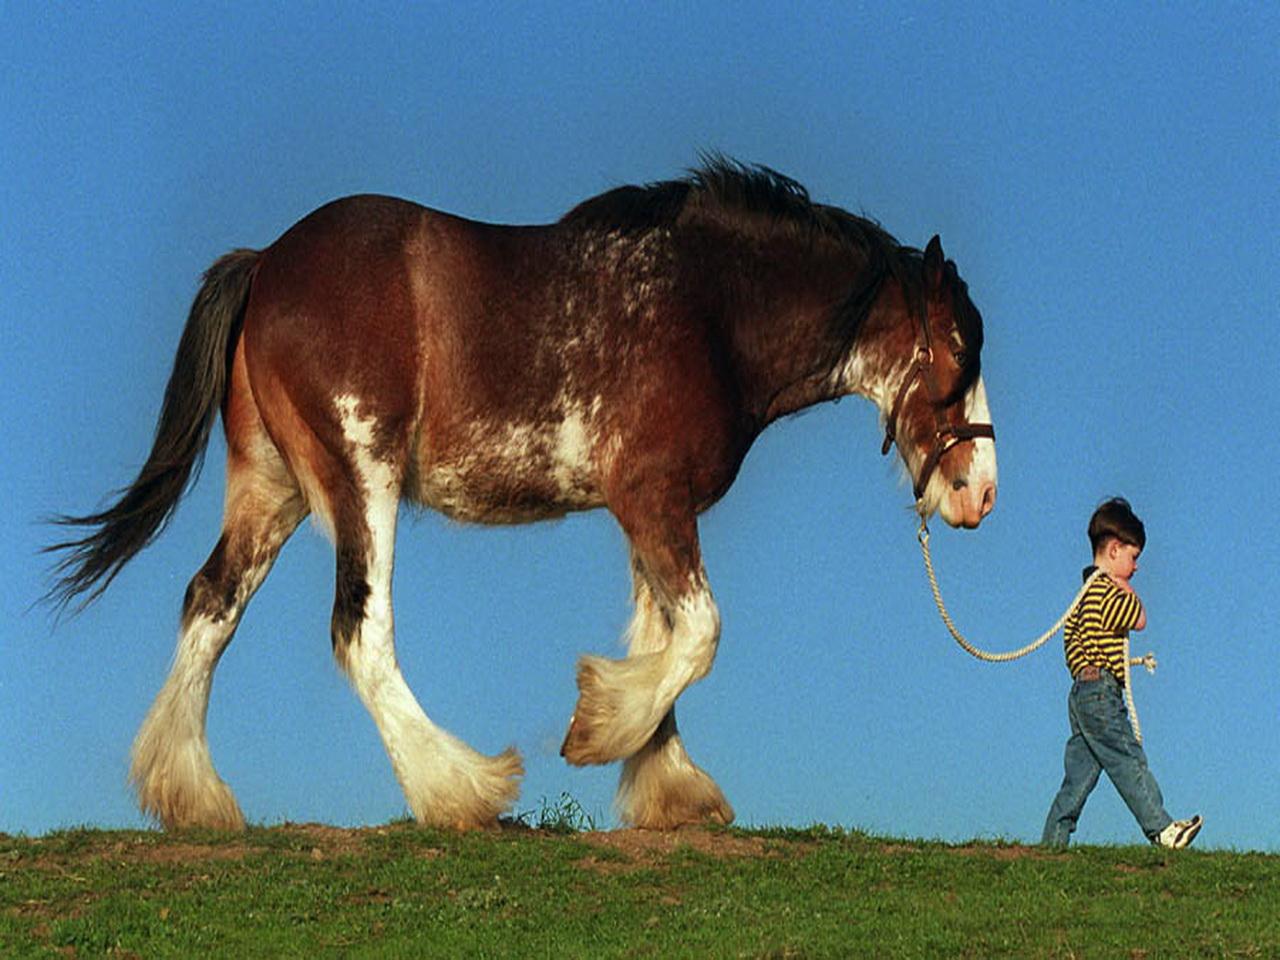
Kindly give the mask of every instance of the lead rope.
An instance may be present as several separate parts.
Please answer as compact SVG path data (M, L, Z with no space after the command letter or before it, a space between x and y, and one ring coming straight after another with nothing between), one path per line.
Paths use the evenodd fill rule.
M1084 596L1090 586L1103 571L1097 569L1088 577L1075 597L1062 615L1046 632L1030 643L1016 650L994 653L978 648L967 640L956 627L946 608L940 591L929 548L929 533L926 520L922 517L920 527L917 533L932 594L943 623L961 648L979 660L997 663L1011 662L1035 651L1061 630L1066 620ZM1141 729L1133 696L1130 670L1131 666L1144 665L1150 673L1154 673L1157 664L1154 655L1150 652L1143 658L1130 658L1129 643L1127 634L1124 640L1124 688L1126 705L1132 729L1138 744L1142 742Z
M1131 725L1137 742L1141 745L1143 741L1137 710L1132 691L1131 674L1131 666L1143 665L1151 675L1155 673L1157 662L1153 652L1149 651L1143 658L1130 658L1129 638L1126 633L1124 640L1124 649L1125 699Z

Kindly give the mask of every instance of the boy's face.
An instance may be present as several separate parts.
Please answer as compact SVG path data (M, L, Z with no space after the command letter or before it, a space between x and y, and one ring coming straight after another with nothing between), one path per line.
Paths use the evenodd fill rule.
M1101 551L1102 556L1097 558L1098 564L1113 578L1127 583L1138 570L1138 559L1142 551L1140 547L1112 538L1105 543Z

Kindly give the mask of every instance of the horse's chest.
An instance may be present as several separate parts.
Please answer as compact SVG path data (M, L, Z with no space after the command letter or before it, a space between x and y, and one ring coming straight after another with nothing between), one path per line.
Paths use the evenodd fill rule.
M560 417L538 422L472 422L447 441L426 437L420 445L414 499L453 518L469 522L516 523L559 516L571 511L593 508L602 504L598 476L600 445L589 411L570 407Z

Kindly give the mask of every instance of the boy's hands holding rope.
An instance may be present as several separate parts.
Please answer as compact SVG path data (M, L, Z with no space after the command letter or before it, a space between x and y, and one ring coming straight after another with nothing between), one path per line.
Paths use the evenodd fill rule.
M1144 666L1150 674L1154 674L1158 665L1157 660L1153 652L1149 651L1143 658L1130 658L1130 666Z

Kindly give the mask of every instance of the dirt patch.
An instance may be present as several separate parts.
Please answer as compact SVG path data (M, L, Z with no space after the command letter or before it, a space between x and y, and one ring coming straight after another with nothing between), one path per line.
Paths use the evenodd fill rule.
M1130 874L1145 874L1161 872L1169 869L1169 863L1166 861L1143 865L1120 863L1116 864L1114 869L1119 873Z
M360 855L366 852L367 842L371 837L387 835L392 828L386 827L341 828L318 823L288 823L272 830L273 834L281 834L288 838L301 849L305 849L311 858L317 860Z
M163 865L196 862L233 862L242 860L255 851L252 846L242 843L211 843L159 842L143 839L132 841L118 841L97 852L91 859Z
M776 844L759 837L747 837L720 830L713 830L700 827L686 827L669 831L626 829L586 832L576 837L596 847L622 854L625 860L605 859L589 856L578 863L585 868L607 873L655 865L664 861L673 854L686 849L720 859L777 857L781 855ZM805 844L789 843L787 848L792 851L803 848Z
M254 830L241 834L218 835L148 832L105 832L98 834L87 831L80 835L34 840L27 845L25 862L37 869L68 875L68 871L92 863L121 863L167 865L187 863L237 862L255 855L270 853L319 859L363 855L370 837L387 832L390 828L338 828L316 823L302 824L287 823L264 831ZM9 855L17 863L18 853Z
M35 841L24 858L29 867L79 878L76 872L91 863L123 863L164 865L234 862L269 854L320 861L365 855L378 838L418 829L412 824L347 828L315 823L286 823L263 830L252 827L247 833L226 835L144 833L87 833L75 843ZM669 858L685 850L720 859L745 858L775 858L798 855L812 845L803 841L783 841L696 826L667 831L628 829L567 834L597 850L581 859L581 867L606 874L662 865ZM445 848L411 845L415 856L431 860L447 856ZM536 836L540 831L523 829L518 832Z

